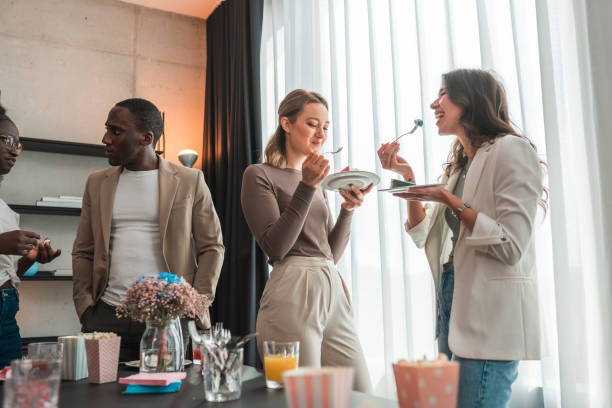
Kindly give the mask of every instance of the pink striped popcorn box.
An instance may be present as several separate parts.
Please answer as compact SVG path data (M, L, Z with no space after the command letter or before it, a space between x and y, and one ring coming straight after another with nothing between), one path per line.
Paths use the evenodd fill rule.
M319 368L309 367L304 367L287 371L283 373L286 400L289 408L348 408L350 405L350 395L353 383L353 369L349 367L323 367Z
M395 377L399 406L400 408L427 407L431 406L444 407L456 407L459 375L459 363L452 361L446 361L439 363L421 363L393 364L393 368Z
M113 382L117 380L121 336L112 338L98 339L85 339L87 357L89 380L90 383L102 383Z
M62 380L79 380L88 377L87 357L85 347L85 339L81 336L62 336L58 338L58 343L64 344L62 375Z

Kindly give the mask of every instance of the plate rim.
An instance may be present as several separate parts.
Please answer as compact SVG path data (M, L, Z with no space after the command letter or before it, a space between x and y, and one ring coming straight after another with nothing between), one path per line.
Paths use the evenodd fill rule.
M374 185L378 185L380 181L380 176L373 172L361 170L350 170L352 171L340 172L329 175L325 178L321 184L321 187L327 190L334 191L338 191L338 188L333 188L329 187L329 182L339 178L353 176L353 177L357 176L361 173L361 177L367 177Z
M444 183L431 183L429 184L421 184L409 186L396 187L394 188L377 189L377 191L384 192L388 192L393 193L406 191L413 188L420 188L435 187L446 186L446 184Z

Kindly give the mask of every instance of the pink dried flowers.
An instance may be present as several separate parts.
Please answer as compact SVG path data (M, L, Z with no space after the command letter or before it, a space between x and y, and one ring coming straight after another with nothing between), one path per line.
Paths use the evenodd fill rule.
M117 306L116 313L118 317L127 317L143 323L149 320L162 324L176 318L195 318L202 315L212 302L208 299L207 295L200 294L187 282L176 275L166 272L151 276L143 276L127 290L125 299Z

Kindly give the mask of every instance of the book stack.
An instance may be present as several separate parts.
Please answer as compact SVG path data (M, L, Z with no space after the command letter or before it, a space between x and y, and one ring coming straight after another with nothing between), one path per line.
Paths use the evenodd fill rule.
M141 373L125 377L119 378L119 384L128 384L127 389L122 393L124 394L166 393L179 391L182 381L186 376L186 372L164 372L160 373Z
M72 269L64 268L59 268L54 271L54 276L72 276Z
M36 206L51 207L77 208L82 208L82 197L62 195L56 196L43 196L40 200L36 202Z

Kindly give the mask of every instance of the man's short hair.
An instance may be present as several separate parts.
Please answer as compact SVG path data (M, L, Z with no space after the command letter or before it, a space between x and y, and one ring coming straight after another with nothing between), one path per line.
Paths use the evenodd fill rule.
M163 132L163 122L161 114L157 107L154 104L147 100L139 98L130 98L116 104L116 106L128 108L135 120L136 128L142 132L151 131L154 137L153 146L156 145Z

